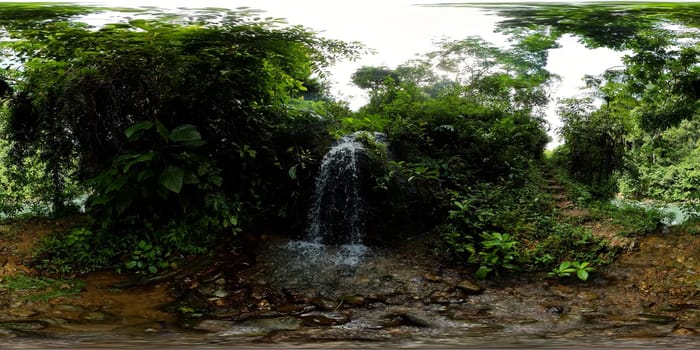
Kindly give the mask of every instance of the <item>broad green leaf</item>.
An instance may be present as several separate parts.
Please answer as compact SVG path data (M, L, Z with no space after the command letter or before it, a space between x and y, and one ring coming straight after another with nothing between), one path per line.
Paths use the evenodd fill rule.
M158 120L155 121L156 129L157 131L163 140L168 140L169 136L169 133L165 125Z
M125 134L128 140L133 140L138 139L142 133L140 131L146 130L152 128L154 124L150 121L145 121L133 125L129 127L125 130Z
M143 162L147 162L153 160L156 155L155 151L150 151L146 153L141 155L132 161L130 162L125 166L124 165L123 173L127 173L130 169L130 168L139 163Z
M577 272L577 276L580 280L585 281L588 279L589 275L587 271L583 270L578 270Z
M175 166L168 166L160 175L159 180L160 184L167 189L171 191L179 194L183 184L184 180L184 171L182 168Z
M142 171L137 175L137 180L138 182L142 182L154 176L155 174L153 170L149 169L146 169Z
M295 166L290 167L288 171L288 174L290 178L294 180L297 179L297 165L293 165Z
M178 126L171 131L169 137L171 141L178 142L182 142L201 141L201 135L195 126L190 124L184 124Z

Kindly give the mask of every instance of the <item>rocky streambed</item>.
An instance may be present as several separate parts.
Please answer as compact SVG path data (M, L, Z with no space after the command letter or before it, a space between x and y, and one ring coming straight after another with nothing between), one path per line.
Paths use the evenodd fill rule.
M196 270L184 270L169 280L129 281L122 277L104 273L85 276L85 285L77 295L41 301L29 299L0 286L0 338L7 346L33 344L82 347L110 344L135 344L146 347L167 344L222 346L232 343L260 347L284 344L291 346L320 344L343 347L349 344L371 347L452 346L527 346L540 347L596 344L608 347L670 346L694 348L700 344L700 286L700 237L671 232L639 238L638 250L624 255L611 267L593 273L588 282L528 275L507 276L494 281L474 281L470 271L442 265L430 256L419 240L399 247L382 249L372 248L355 255L330 251L327 259L298 251L292 243L279 239L266 242L254 261L237 252L222 253ZM341 256L343 263L333 264Z

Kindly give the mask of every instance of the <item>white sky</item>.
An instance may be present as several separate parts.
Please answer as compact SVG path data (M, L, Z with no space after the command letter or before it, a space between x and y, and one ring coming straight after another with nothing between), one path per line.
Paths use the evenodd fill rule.
M200 0L196 1L176 0L129 0L123 1L106 0L102 1L73 1L83 3L127 7L153 6L172 9L181 7L192 8L211 7L234 8L243 6L263 10L266 16L284 18L291 24L304 26L320 32L323 37L348 41L359 41L378 52L354 62L343 62L331 69L333 84L332 92L339 98L350 102L351 107L355 109L366 103L366 96L363 91L353 86L349 76L362 65L384 65L393 67L434 48L433 42L443 38L459 39L477 35L497 45L504 44L504 37L493 31L498 18L475 8L459 7L419 7L412 4L449 2L438 0L433 1L419 0L365 0L343 1L319 0ZM561 76L562 80L553 90L553 98L568 97L576 94L584 74L600 74L607 68L620 65L620 54L606 49L588 50L571 36L561 40L562 48L550 51L548 70ZM560 125L553 103L546 116L553 129ZM541 2L558 2L555 0L546 0ZM482 2L500 2L487 0Z

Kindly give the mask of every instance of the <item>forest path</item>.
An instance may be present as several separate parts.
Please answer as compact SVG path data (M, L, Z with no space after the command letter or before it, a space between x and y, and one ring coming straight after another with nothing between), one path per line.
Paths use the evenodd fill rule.
M627 252L632 251L638 246L639 242L634 237L627 237L620 234L622 230L620 225L614 224L611 219L601 220L594 217L589 209L577 204L578 199L574 197L567 189L553 167L547 166L544 170L543 177L545 181L545 188L550 195L554 202L554 208L559 222L582 226L590 229L593 236L604 239L612 246Z

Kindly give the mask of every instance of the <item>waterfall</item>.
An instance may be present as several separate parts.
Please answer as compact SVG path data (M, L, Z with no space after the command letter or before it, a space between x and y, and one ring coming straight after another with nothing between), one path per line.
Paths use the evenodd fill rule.
M308 224L304 237L300 240L292 240L265 253L260 256L271 263L265 277L270 283L292 289L307 288L314 288L324 293L331 293L337 289L339 283L354 275L365 259L373 254L372 250L363 244L363 239L367 212L366 193L370 184L367 170L371 170L371 160L364 146L358 139L365 136L373 137L375 142L385 143L385 135L380 133L370 133L358 132L341 138L323 157L315 183L315 190L311 197L312 202L307 216Z
M341 138L323 157L315 185L315 191L312 198L312 205L309 211L308 218L309 225L306 232L306 240L314 243L337 244L360 244L362 240L364 216L360 191L360 168L358 164L359 158L366 154L363 145L357 141L355 133Z

